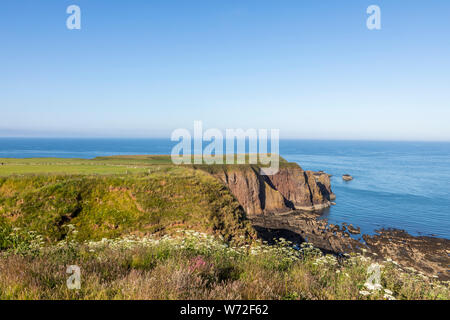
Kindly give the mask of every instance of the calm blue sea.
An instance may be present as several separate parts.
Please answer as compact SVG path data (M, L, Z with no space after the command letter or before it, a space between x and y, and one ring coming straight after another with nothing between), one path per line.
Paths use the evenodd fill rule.
M324 217L328 218L330 223L340 223L345 222L360 226L363 232L371 234L380 227L404 229L414 235L431 235L450 238L450 143L414 142L372 142L350 141L317 141L283 140L280 144L280 154L288 160L297 162L306 170L323 170L333 175L332 180L332 188L337 196L336 205L325 212ZM15 158L40 157L91 158L99 156L127 154L169 154L175 143L161 139L38 139L0 138L0 158L10 157ZM347 173L355 177L352 182L344 182L340 176Z

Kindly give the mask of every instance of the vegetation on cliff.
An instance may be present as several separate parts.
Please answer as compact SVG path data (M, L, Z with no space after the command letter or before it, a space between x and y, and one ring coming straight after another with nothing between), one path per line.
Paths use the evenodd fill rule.
M245 213L233 196L221 183L206 173L188 168L171 166L154 166L141 173L122 175L38 175L12 176L0 178L0 226L8 230L17 227L42 234L48 242L52 242L63 239L67 233L67 229L63 226L69 223L75 225L78 231L78 240L99 239L106 237L117 237L128 233L143 234L169 234L181 228L187 228L222 236L226 239L239 241L240 237L249 238L254 237L254 232L245 217Z

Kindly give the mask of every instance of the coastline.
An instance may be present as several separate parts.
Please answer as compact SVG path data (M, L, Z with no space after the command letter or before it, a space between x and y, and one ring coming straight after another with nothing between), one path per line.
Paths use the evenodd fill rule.
M129 156L125 157L104 157L91 160L55 159L8 160L8 164L0 168L9 175L0 177L0 211L3 225L0 229L0 238L4 239L0 267L9 276L1 289L10 290L18 285L26 289L17 292L17 298L32 290L35 281L32 270L42 268L49 276L57 274L54 282L64 285L66 278L62 265L78 265L84 271L99 263L98 258L107 251L110 263L100 266L108 274L111 266L120 271L114 279L105 278L96 269L84 275L88 281L100 284L91 290L109 297L101 283L120 291L126 299L136 297L150 299L164 297L165 290L172 290L174 298L186 294L202 299L230 299L230 293L236 299L377 299L442 299L448 296L448 276L443 269L449 262L445 252L450 245L447 240L410 237L401 233L382 233L382 237L365 239L365 245L348 232L358 232L358 227L333 225L322 219L318 220L321 211L295 211L271 213L270 209L298 207L302 204L327 205L332 194L327 175L304 171L296 164L284 163L281 175L269 178L258 175L252 166L204 168L172 165L167 156ZM55 290L42 281L32 295L36 298L65 299L79 298L67 294L67 290ZM380 277L384 290L364 290L370 266L375 264L386 270ZM162 288L161 292L146 291L148 280L159 276L156 288ZM191 292L189 288L198 287L198 281L212 281L214 287L200 285L201 292ZM138 294L125 290L136 286L135 277L140 278ZM187 287L180 291L178 274L185 278ZM202 261L201 274L193 273L191 268ZM253 214L246 212L242 204L254 209ZM227 179L221 180L216 176L222 172ZM167 279L173 279L172 284L167 285ZM261 288L271 288L268 293Z
M279 177L264 178L245 168L234 170L229 168L219 167L208 173L224 184L234 195L243 207L249 220L262 238L271 242L270 235L285 237L296 243L309 242L326 253L332 253L338 256L354 252L365 250L378 259L391 259L430 276L437 276L441 279L449 279L448 271L450 247L450 240L445 238L424 236L413 236L399 229L382 230L377 234L372 235L364 234L356 235L359 226L329 224L326 218L318 220L320 216L320 210L330 206L330 198L333 194L328 175L324 172L305 171L296 164L290 164L286 162L284 170ZM83 174L99 172L108 175L128 175L132 180L132 175L147 174L151 170L160 166L173 166L168 161L167 156L157 155L146 155L144 156L103 157L90 160L70 159L8 159L8 164L0 166L0 170L22 168L24 174L59 174L56 172L67 172L67 174ZM192 169L205 172L205 168L194 167ZM310 192L305 198L304 192ZM283 210L272 210L279 207ZM339 196L339 202L344 201ZM308 202L306 206L301 205Z
M430 235L450 239L450 220L447 212L450 207L450 161L450 143L436 142L335 141L322 140L280 139L280 154L290 162L296 162L306 170L317 171L323 170L333 175L331 179L333 190L338 196L337 205L332 207L328 217L330 223L337 224L347 222L360 226L365 233L373 234L375 230L384 227L391 227L405 230L412 235ZM86 159L87 163L95 157L112 156L119 154L169 154L173 144L169 139L96 139L85 138L57 139L26 138L0 139L0 158L24 158L49 157ZM347 184L340 178L343 173L350 173L356 178ZM128 172L135 172L131 165ZM0 173L8 169L0 167ZM61 172L60 167L56 167L57 172ZM77 159L74 164L81 163ZM17 160L26 163L24 159Z
M304 242L311 243L325 253L341 257L353 253L365 253L375 260L380 261L392 261L409 271L446 281L450 280L450 272L449 268L450 262L450 239L426 236L412 236L403 230L395 229L381 229L374 235L358 234L359 238L350 232L345 225L330 225L325 219L317 220L319 214L302 211L294 211L289 213L248 217L257 231L259 237L266 241L271 242L273 238L284 238L298 245Z

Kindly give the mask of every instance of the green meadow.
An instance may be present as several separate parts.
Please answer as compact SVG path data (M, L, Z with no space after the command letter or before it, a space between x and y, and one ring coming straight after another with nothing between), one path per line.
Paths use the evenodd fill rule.
M42 158L18 159L0 158L0 176L39 174L52 174L65 175L80 174L87 175L92 174L107 175L120 174L143 173L151 171L160 166L174 166L171 157L167 155L140 155L136 156L123 156L101 157L89 159ZM213 172L213 171L223 167L233 167L237 168L250 166L245 164L241 165L236 164L230 165L208 165L204 164L183 165L186 167L200 168L205 171ZM297 165L294 163L289 163L280 156L280 167L286 166ZM249 163L249 156L246 154L246 163Z
M148 156L146 157L136 157L132 158L124 157L111 158L81 159L68 159L46 158L24 159L0 159L0 176L35 174L60 174L64 175L71 174L100 174L104 175L113 174L142 173L148 171L149 167L160 164L163 165L171 165L170 156Z

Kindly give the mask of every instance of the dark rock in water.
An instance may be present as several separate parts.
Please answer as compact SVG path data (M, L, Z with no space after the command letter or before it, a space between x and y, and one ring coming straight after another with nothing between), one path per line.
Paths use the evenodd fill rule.
M347 226L347 228L348 232L355 235L355 234L359 234L361 233L360 231L360 227L356 228L351 224Z
M329 225L329 230L332 232L338 232L340 231L340 227L338 225L330 224Z
M348 174L344 174L342 177L344 181L349 181L353 180L353 177L352 176Z

